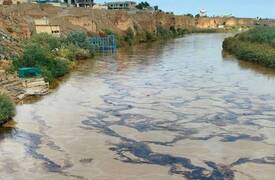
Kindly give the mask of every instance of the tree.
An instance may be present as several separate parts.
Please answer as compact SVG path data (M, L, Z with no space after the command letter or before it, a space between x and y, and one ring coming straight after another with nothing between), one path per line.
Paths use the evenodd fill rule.
M75 31L77 32L71 32L67 37L67 43L70 44L70 43L76 46L77 47L88 50L92 54L94 52L94 48L92 44L90 43L88 38L86 34L85 33L80 31L81 32Z
M154 10L157 11L159 10L159 7L158 6L154 6Z
M149 3L145 1L146 2L142 2L137 5L136 8L142 10L147 8L151 6L150 5Z
M68 42L73 44L78 47L82 48L86 47L88 42L87 41L87 37L85 33L83 32L72 32L67 36L67 40Z
M129 46L133 45L135 35L132 29L129 28L126 33L126 35L124 35L124 41L128 43L128 45L131 45Z
M195 17L190 13L189 13L184 16L193 17L191 18Z
M29 39L27 43L26 41L24 45L34 44L38 44L39 46L47 48L51 50L58 48L60 48L62 44L61 41L61 39L57 37L55 37L46 33L41 33L37 34L34 34L31 39Z
M144 7L147 8L145 7L150 7L150 4L148 2L144 2Z
M18 60L14 60L13 64L16 68L23 67L35 67L40 69L41 71L42 76L44 77L46 81L51 82L55 79L64 75L69 71L69 62L64 60L59 59L54 56L49 48L41 46L40 44L32 43L25 45L23 55Z
M198 14L194 17L196 18L200 18L200 14Z

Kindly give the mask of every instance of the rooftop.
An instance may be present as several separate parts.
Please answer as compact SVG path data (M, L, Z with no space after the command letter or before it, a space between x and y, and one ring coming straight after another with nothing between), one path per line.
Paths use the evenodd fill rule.
M113 2L108 2L105 4L127 4L125 3L130 4L136 4L136 2L134 1L115 1Z

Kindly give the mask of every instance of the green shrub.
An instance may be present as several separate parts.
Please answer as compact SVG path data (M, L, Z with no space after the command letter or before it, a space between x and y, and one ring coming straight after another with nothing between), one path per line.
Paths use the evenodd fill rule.
M114 35L115 36L115 40L117 45L117 49L118 48L125 45L124 38L124 37L116 33L109 29L104 29L103 32L107 35Z
M275 47L275 28L273 27L258 27L254 28L249 30L249 31L242 33L239 34L235 37L238 39L242 41L248 41L254 43L252 42L261 43L265 43L270 45L274 47Z
M269 45L264 43L260 43L245 41L240 40L235 37L231 37L224 40L223 45L224 50L225 50L235 55L238 59L250 61L255 63L262 64L267 67L275 68L275 48Z
M112 31L113 30L108 29L105 29L102 31L108 35L116 34Z
M190 13L183 15L189 17L194 18L194 15Z
M160 39L168 39L172 38L181 37L188 33L190 32L187 29L179 28L176 29L174 26L172 26L168 29L165 28L161 26L157 27L157 37Z
M165 28L161 26L158 26L157 29L157 35L158 37L163 39L167 39L172 37L172 32L170 31L171 29L170 27L170 30Z
M68 42L73 44L78 47L83 48L84 48L88 46L87 44L88 44L86 36L84 32L70 32L67 37L67 40Z
M151 6L150 5L149 3L145 1L146 2L142 2L137 5L136 4L136 8L142 10L147 8Z
M130 45L130 46L134 44L134 41L135 35L132 29L128 29L126 33L123 37L124 41L129 45Z
M40 69L42 75L47 81L51 82L57 78L61 77L68 73L72 64L74 60L88 58L94 56L94 49L93 45L89 41L89 39L84 32L71 32L66 38L62 38L54 37L50 35L46 34L34 34L31 38L27 40L22 43L23 53L21 57L15 56L13 58L13 70L15 71L21 67L36 67Z
M76 55L75 50L77 48L73 45L71 44L65 47L60 48L58 52L57 53L58 56L62 58L68 59L68 60L72 61L76 59Z
M94 53L94 49L93 45L89 42L89 40L87 36L84 32L80 32L76 31L77 32L72 32L68 35L66 40L67 44L72 44L77 47L80 48L88 50L92 56Z
M182 28L178 28L177 31L177 36L183 36L189 33L189 30L187 29Z
M140 43L156 41L157 40L167 39L184 36L186 34L190 32L186 29L180 28L176 29L176 28L172 26L169 28L165 28L161 26L159 26L158 28L157 26L156 32L148 32L150 31L140 32L140 31L135 34L133 30L130 28L126 31L124 35L121 36L112 32L111 30L105 29L104 32L105 33L109 35L112 34L114 34L116 38L116 40L118 47L125 46L130 46L138 42Z
M86 59L94 56L94 53L90 53L92 52L89 50L78 47L72 44L70 44L66 46L61 48L57 53L57 56L62 58L67 59L71 61L83 59Z
M47 48L51 50L58 48L59 48L63 45L62 44L63 39L61 38L55 37L46 33L41 33L39 34L34 34L31 38L24 42L23 43L23 47L30 44L39 44L39 46Z
M69 62L64 60L61 60L53 55L51 50L45 47L41 47L39 44L29 44L25 46L24 51L22 57L21 57L14 59L14 64L16 68L25 67L36 67L40 69L41 69L42 75L47 81L51 82L55 79L63 76L67 73L69 72Z
M4 123L7 120L15 116L16 110L15 111L15 106L13 102L10 97L0 92L0 124Z
M154 34L147 31L145 33L145 37L147 42L151 42L157 40L156 36Z
M196 19L197 17L197 19L201 17L200 14L196 14L195 17Z
M197 28L198 29L194 29L193 28L192 33L218 33L223 31L219 29L209 28L205 29Z

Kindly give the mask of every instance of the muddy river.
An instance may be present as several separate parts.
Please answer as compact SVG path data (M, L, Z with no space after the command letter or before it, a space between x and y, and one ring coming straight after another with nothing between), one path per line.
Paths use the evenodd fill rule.
M197 34L163 43L145 44L134 47L127 50L121 49L115 55L107 55L85 62L62 83L59 88L49 95L34 103L17 106L16 127L2 129L0 135L0 179L9 180L49 180L68 180L73 179L94 180L157 180L180 179L273 179L275 175L275 71L245 62L237 61L234 57L224 54L221 47L223 39L229 35L223 34Z

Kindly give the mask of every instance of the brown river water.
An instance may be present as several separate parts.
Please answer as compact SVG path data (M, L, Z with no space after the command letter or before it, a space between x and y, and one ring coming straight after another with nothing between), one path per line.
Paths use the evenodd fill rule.
M120 49L116 54L103 56L85 62L74 72L52 93L33 103L17 106L16 128L2 129L0 135L0 179L9 180L47 180L68 180L73 179L94 180L157 180L180 179L253 179L274 179L275 175L275 71L245 62L237 61L234 57L222 54L222 41L229 34L196 34L164 43L144 44L128 49Z

